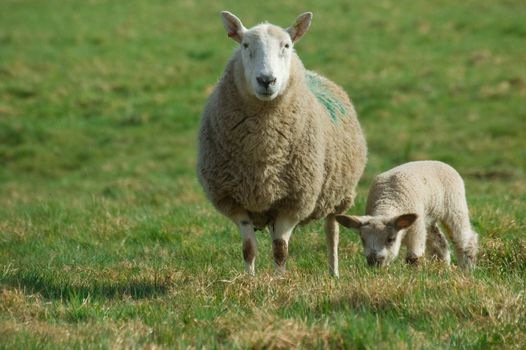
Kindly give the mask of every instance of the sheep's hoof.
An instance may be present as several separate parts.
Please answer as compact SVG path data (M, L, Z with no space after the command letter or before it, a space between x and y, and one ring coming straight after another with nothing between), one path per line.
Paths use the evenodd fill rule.
M286 274L286 270L285 265L277 265L275 262L274 267L274 274L277 276L284 276Z
M273 253L276 270L281 270L285 271L285 262L288 254L288 250L287 243L282 239L274 239L272 243L273 243Z
M338 279L339 277L339 271L334 271L331 269L329 269L329 273L331 277Z

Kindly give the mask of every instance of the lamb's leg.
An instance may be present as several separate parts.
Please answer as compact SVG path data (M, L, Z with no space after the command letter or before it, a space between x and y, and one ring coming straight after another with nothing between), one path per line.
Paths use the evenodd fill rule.
M461 268L469 270L474 267L476 261L476 257L478 249L478 234L472 230L467 213L450 216L444 224L450 234L457 258L458 264Z
M427 233L427 237L426 248L431 258L439 260L445 262L448 266L450 263L450 255L448 247L448 243L446 237L441 231L437 224L435 223L428 228Z
M273 224L270 225L270 234L272 239L272 243L274 262L275 269L277 273L285 273L285 264L288 254L288 243L293 230L297 223L297 221L283 215L279 215Z
M255 268L256 246L256 240L254 227L251 221L246 213L236 215L233 219L237 226L238 226L243 243L242 244L242 248L243 256L245 264L245 272L251 275L255 275Z
M406 263L413 264L417 264L421 259L425 252L426 236L426 230L425 223L423 218L418 218L407 230L406 236L404 238L404 242L407 248L406 259Z
M339 233L339 226L336 221L335 215L331 214L325 220L325 228L327 248L328 260L329 268L329 272L332 276L339 277L338 255Z

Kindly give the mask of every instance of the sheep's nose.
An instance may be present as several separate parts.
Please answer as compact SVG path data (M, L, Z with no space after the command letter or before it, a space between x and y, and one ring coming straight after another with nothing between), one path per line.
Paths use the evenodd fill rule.
M385 259L385 257L383 256L377 256L371 255L367 257L367 262L369 266L381 266L383 263Z
M276 77L275 77L271 75L261 75L256 78L256 79L259 85L260 85L266 89L268 89L269 86L274 84L276 81Z

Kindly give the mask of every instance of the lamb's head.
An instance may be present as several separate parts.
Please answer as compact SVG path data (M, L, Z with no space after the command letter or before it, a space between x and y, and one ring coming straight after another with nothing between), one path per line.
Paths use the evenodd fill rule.
M406 214L392 217L378 216L357 216L337 215L336 220L345 227L355 229L359 234L364 247L364 252L368 265L373 266L385 266L392 262L397 256L399 251L402 238L401 231L412 225L417 218L417 214Z
M230 12L221 12L223 23L227 31L228 36L240 44L241 54L246 87L252 95L263 101L270 101L284 93L289 80L293 45L304 35L310 24L313 14L309 12L300 15L292 26L286 29L267 23L258 25L250 29L246 29L238 18Z

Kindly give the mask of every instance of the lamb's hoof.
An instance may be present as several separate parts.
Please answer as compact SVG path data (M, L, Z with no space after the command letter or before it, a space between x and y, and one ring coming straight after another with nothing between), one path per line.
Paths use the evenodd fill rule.
M460 264L459 265L460 268L465 271L469 272L474 270L475 266L475 262L473 261L467 261L469 262L464 262Z
M421 258L416 256L407 256L405 260L405 261L407 264L416 266L417 265L420 263Z

